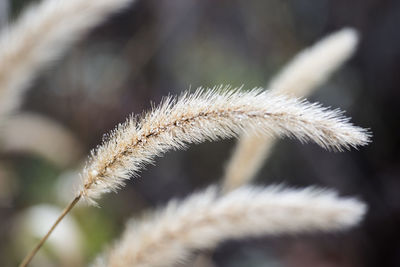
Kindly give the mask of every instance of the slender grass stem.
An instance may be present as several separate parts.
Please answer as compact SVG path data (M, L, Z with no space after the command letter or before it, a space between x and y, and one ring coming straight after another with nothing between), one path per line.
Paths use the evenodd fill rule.
M26 256L22 262L19 266L20 267L26 267L31 261L36 254L46 241L51 234L62 220L71 210L77 203L80 199L82 195L78 195L63 211L61 215L60 215L52 226L46 234L39 242L31 251L30 253L26 255Z

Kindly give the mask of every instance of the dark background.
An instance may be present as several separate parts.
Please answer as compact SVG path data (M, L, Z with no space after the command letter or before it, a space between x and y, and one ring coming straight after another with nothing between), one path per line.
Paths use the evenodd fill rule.
M354 1L314 0L307 1L257 0L246 1L138 0L132 7L116 15L93 31L35 81L24 102L22 110L36 113L57 121L73 133L82 145L83 155L68 166L59 167L37 155L16 153L0 153L0 161L12 175L12 181L3 182L4 191L11 192L2 197L0 208L0 266L14 266L23 253L18 239L28 239L28 235L16 238L15 220L33 205L50 204L62 208L64 204L54 191L67 170L80 168L80 164L91 149L101 142L102 135L124 120L131 113L137 114L149 108L151 102L158 103L166 94L177 94L189 88L227 84L249 88L266 85L269 79L296 53L328 34L347 26L355 27L360 33L361 41L355 56L309 99L345 110L355 124L371 129L374 141L367 147L343 153L327 152L313 144L305 145L286 139L280 141L254 183L265 185L282 182L294 186L318 185L337 189L342 195L356 195L370 205L368 215L361 225L347 232L335 234L268 237L224 243L209 255L216 266L400 266L400 183L399 144L400 22L400 2L393 0L358 0ZM100 201L101 208L79 207L69 216L77 222L82 238L79 265L85 265L112 240L119 236L127 219L155 206L161 205L173 197L182 197L218 181L236 141L228 140L223 142L194 145L186 151L168 153L116 194L109 194ZM42 254L48 265L67 265L49 245ZM9 19L17 16L29 1L13 0L10 4ZM72 187L64 186L66 190L72 191Z

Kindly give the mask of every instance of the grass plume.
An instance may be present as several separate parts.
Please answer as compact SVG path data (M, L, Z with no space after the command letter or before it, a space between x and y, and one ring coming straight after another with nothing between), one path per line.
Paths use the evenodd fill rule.
M111 14L128 5L133 0L69 0L65 1L53 0L44 0L39 3L33 5L24 12L17 21L10 26L5 28L0 35L0 115L3 116L8 114L17 108L29 83L37 74L41 70L67 50L75 41L79 39L89 30L106 19Z
M143 220L130 222L122 237L108 252L98 259L94 266L123 267L127 266L148 267L172 266L176 263L187 260L193 251L201 249L211 249L226 239L238 239L246 237L258 237L262 235L270 235L316 231L330 231L341 230L355 225L362 219L367 207L360 201L350 198L339 198L335 192L312 188L299 190L285 189L278 187L261 188L253 187L243 187L222 197L214 186L202 192L195 194L180 202L172 201L163 209L153 214L147 215Z
M79 140L67 129L55 121L37 114L26 112L12 115L4 122L0 137L0 149L6 153L17 153L38 155L58 166L64 168L72 165L82 158L83 152L83 146Z
M331 111L316 104L311 104L307 102L276 95L257 89L247 92L218 88L213 90L205 91L201 89L192 94L185 93L179 98L170 97L164 100L159 107L155 108L138 120L131 118L116 128L102 145L93 151L90 159L82 174L83 184L78 194L87 200L92 202L104 193L115 190L124 185L125 181L133 175L137 175L142 166L168 150L184 148L187 144L232 137L247 131L273 135L294 137L303 142L312 141L325 148L340 150L365 145L369 139L368 133L363 129L352 125L347 118L343 117L339 111Z
M344 28L325 37L312 46L302 51L291 60L271 81L267 87L276 93L283 94L287 94L298 97L302 97L309 94L328 79L331 75L336 70L353 55L358 43L358 33L353 28Z
M339 68L354 52L358 42L358 33L353 29L347 27L324 38L311 47L302 51L291 60L277 75L270 83L267 87L269 91L278 94L284 94L297 97L304 97L311 93L329 78L333 72ZM253 134L244 134L240 137L233 153L227 165L223 179L223 191L229 191L249 182L256 174L270 154L276 139L272 136Z

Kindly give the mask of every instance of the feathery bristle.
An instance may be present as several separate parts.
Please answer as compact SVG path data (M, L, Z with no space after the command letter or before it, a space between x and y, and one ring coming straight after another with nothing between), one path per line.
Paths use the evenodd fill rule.
M102 145L92 152L92 156L82 174L83 184L79 192L82 197L88 200L95 200L103 193L118 189L133 175L137 174L144 164L151 162L154 158L171 149L182 149L188 144L233 137L244 132L256 132L260 134L267 134L294 137L303 142L312 141L327 149L340 150L367 144L369 140L368 133L364 129L354 126L337 110L331 111L316 104L311 104L307 102L276 95L257 89L247 92L219 87L213 90L205 91L201 89L192 94L185 93L177 99L167 97L159 107L148 113L139 121L130 118L123 124L119 125Z
M346 229L359 223L366 211L366 206L360 201L350 198L339 198L335 192L312 188L299 190L285 189L278 187L261 188L253 187L244 187L220 197L218 191L214 186L201 193L195 194L180 202L174 201L170 202L167 207L154 214L146 216L142 221L131 221L121 239L107 252L98 259L94 266L124 267L129 266L143 267L172 266L176 263L187 260L193 251L203 249L212 249L224 240L288 233L298 233L316 231L333 231Z

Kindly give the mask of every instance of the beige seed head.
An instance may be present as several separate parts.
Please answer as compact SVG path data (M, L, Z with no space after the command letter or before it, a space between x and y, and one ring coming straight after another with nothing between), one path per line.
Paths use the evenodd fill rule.
M98 259L93 266L124 267L128 266L149 267L174 266L175 263L187 260L194 251L213 248L223 241L229 239L238 239L246 237L259 237L265 235L274 235L286 233L296 233L322 231L334 231L346 229L359 223L366 211L366 206L360 201L350 198L339 198L335 192L313 188L299 190L285 189L278 187L261 188L253 187L243 187L222 197L214 186L203 192L195 194L180 202L172 201L163 209L155 213L147 215L144 219L130 221L121 239Z
M318 105L299 100L277 95L257 89L246 92L239 90L219 87L207 91L200 89L193 94L185 93L179 98L167 98L158 107L147 113L139 120L129 117L126 122L117 126L104 143L93 151L87 165L82 174L83 182L78 194L92 202L104 193L117 190L132 176L137 175L143 165L153 161L155 157L169 150L185 148L188 144L233 137L245 132L256 132L262 135L287 136L296 138L302 142L312 141L325 148L339 150L365 145L369 140L369 136L366 130L352 125L338 110L331 111Z

